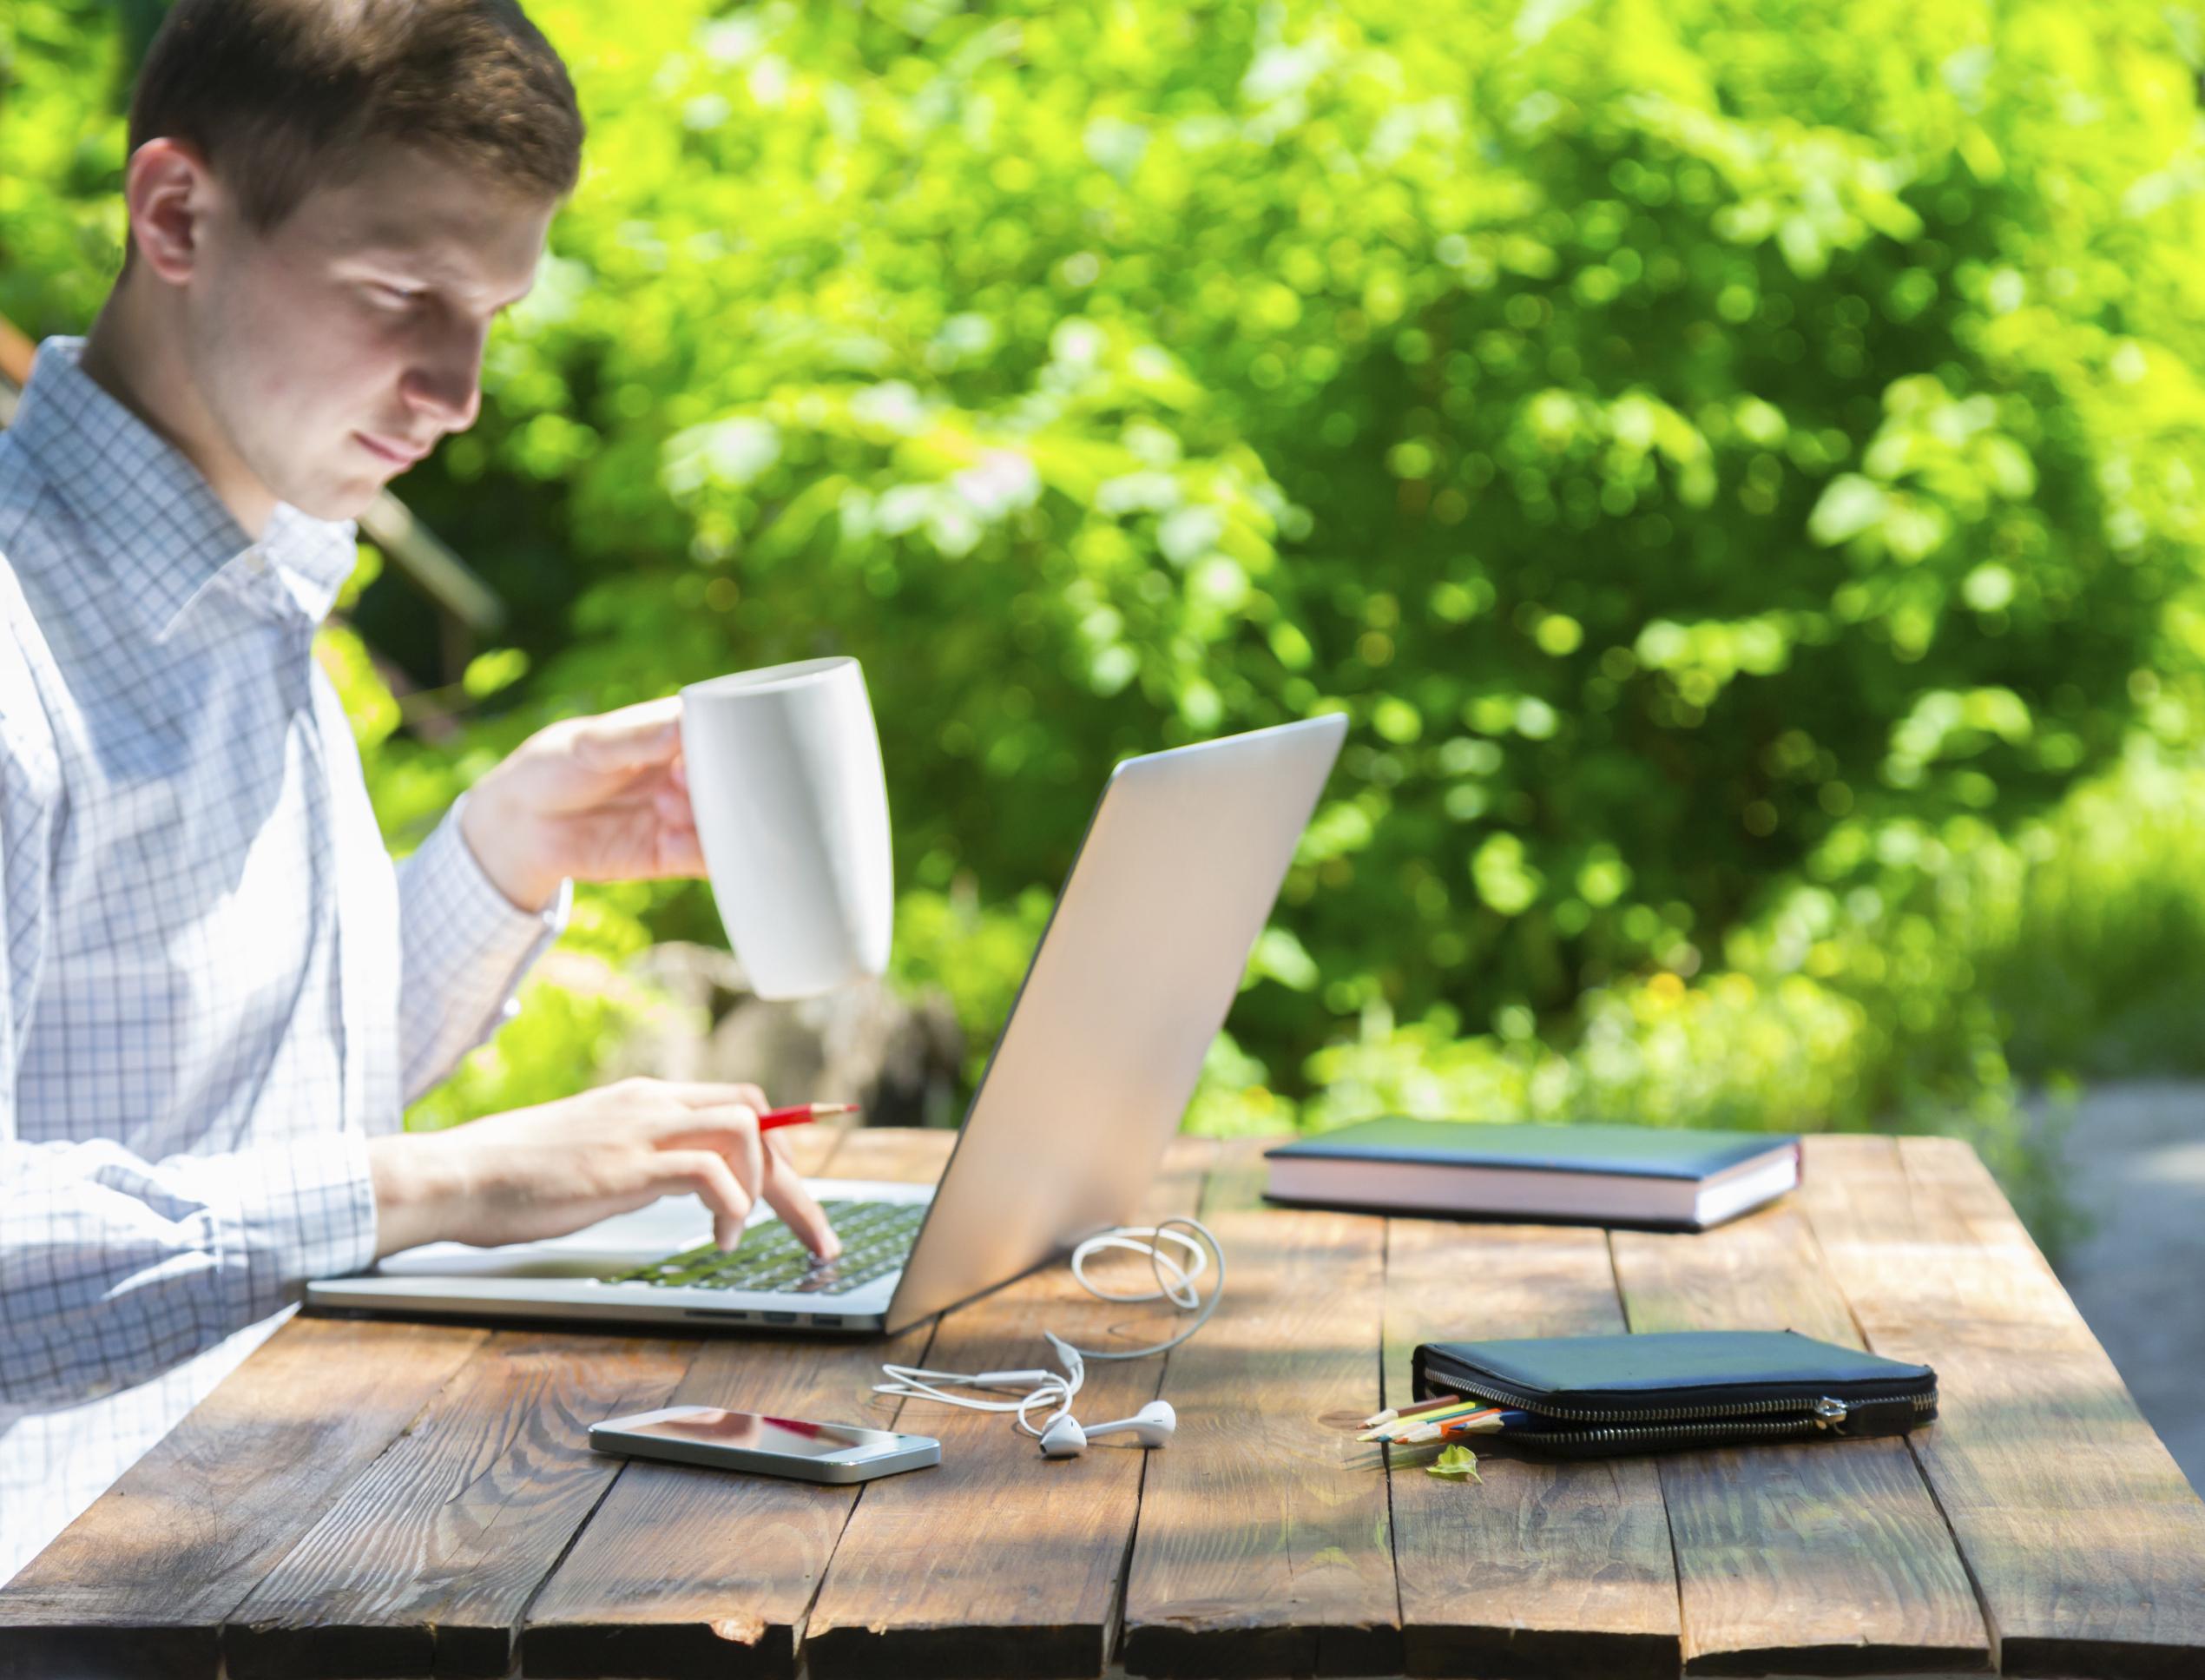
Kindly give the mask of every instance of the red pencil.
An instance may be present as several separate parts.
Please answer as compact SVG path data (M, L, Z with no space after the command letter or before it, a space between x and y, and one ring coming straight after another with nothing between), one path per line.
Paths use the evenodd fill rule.
M761 1132L836 1115L859 1112L859 1106L853 1104L807 1104L769 1111L759 1117L759 1126Z

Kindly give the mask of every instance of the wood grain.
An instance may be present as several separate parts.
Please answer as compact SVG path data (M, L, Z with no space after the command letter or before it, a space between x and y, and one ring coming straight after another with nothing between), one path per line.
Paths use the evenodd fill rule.
M1991 1665L1988 1637L1952 1537L1903 1440L1886 1438L1660 1454L1658 1462L1677 1565L1688 1674L1884 1674L1984 1670ZM1800 1209L1787 1202L1702 1235L1612 1234L1616 1275L1635 1333L1697 1329L1784 1329L1858 1348L1862 1341Z
M775 1144L801 1175L815 1177L833 1169L833 1162L846 1138L863 1129L853 1126L846 1119L836 1118L780 1129L771 1135Z
M1803 1200L1831 1269L1875 1352L1932 1364L1939 1374L1940 1419L1911 1440L1976 1584L2004 1673L2191 1679L2205 1671L2205 1508L2136 1409L2110 1362L1972 1150L1955 1139L1811 1138Z
M1048 1461L1007 1417L907 1401L898 1426L938 1436L944 1451L938 1471L885 1479L865 1488L811 1615L804 1650L813 1680L891 1673L904 1677L1093 1676L1105 1668L1126 1557L1139 1510L1144 1455L1139 1447L1099 1441L1081 1459ZM1095 1302L1061 1266L1050 1266L945 1316L925 1362L960 1372L1054 1367L1045 1328L1090 1347L1139 1347L1171 1334L1185 1322L1170 1311ZM1091 1363L1075 1413L1089 1424L1127 1416L1157 1395L1162 1360ZM1143 1212L1147 1220L1195 1211L1214 1146L1203 1139L1176 1141ZM1131 1258L1097 1265L1095 1275L1124 1288L1153 1287L1146 1267Z
M791 1676L806 1612L861 1488L825 1486L631 1459L526 1614L519 1652L529 1676ZM799 1417L892 1426L895 1404L870 1392L880 1361L922 1359L932 1327L920 1326L893 1340L726 1338L704 1344L673 1403L717 1405ZM828 1165L838 1176L931 1183L946 1161L954 1134L908 1129L862 1129L848 1134Z
M589 1450L586 1430L596 1420L664 1405L689 1367L696 1342L523 1328L492 1336L415 1426L355 1483L234 1615L223 1639L233 1680L293 1676L425 1673L504 1676L512 1664L516 1624L525 1604L621 1468L620 1461ZM839 1150L846 1132L829 1126L800 1126L778 1140L800 1172L819 1173Z
M1344 1428L1379 1406L1383 1307L1383 1222L1369 1216L1263 1207L1261 1143L1240 1139L1224 1148L1212 1173L1202 1216L1223 1242L1229 1262L1223 1304L1201 1334L1169 1356L1162 1392L1180 1414L1173 1447L1150 1456L1126 1594L1122 1662L1130 1674L1219 1677L1278 1674L1366 1675L1399 1672L1403 1657L1385 1477L1381 1464Z
M1598 1235L1260 1208L1260 1144L1228 1148L1204 1200L1230 1251L1226 1306L1162 1372L1182 1428L1172 1448L1046 1466L985 1420L928 1410L902 1421L955 1441L953 1468L840 1491L638 1461L584 1465L570 1426L651 1402L689 1353L662 1341L334 1319L289 1324L0 1595L0 1677L214 1676L231 1617L235 1673L494 1670L517 1611L530 1675L793 1675L816 1590L808 1661L825 1680L860 1673L1095 1673L1126 1534L1129 1479L1144 1484L1125 1579L1121 1663L1135 1675L1674 1673L1978 1670L1994 1645L2006 1673L2171 1680L2205 1673L2205 1510L2136 1412L2109 1362L1971 1151L1941 1139L1811 1138L1806 1188L1779 1208L1701 1237L1618 1234L1609 1247L1631 1328L1788 1327L1938 1367L1944 1416L1911 1438L1568 1465L1484 1450L1484 1485L1443 1485L1405 1461L1388 1479L1352 1426L1405 1382L1415 1341L1615 1329ZM676 1396L819 1416L894 1418L868 1391L881 1357L927 1358L925 1328L896 1342L717 1339L701 1345ZM1045 1274L947 1319L936 1357L1030 1360L1023 1338L1037 1315L1063 1311ZM884 1178L932 1176L951 1136L806 1129L806 1170ZM1096 1376L1082 1414L1133 1408L1141 1366ZM1684 1602L1662 1603L1670 1528Z
M846 1130L825 1169L833 1178L846 1180L876 1180L894 1183L931 1183L938 1180L956 1145L958 1134L947 1129L866 1127Z
M512 1664L512 1631L527 1600L619 1469L618 1461L589 1450L586 1432L594 1420L662 1406L688 1367L694 1342L556 1332L517 1331L493 1335L412 1427L344 1492L230 1617L223 1643L232 1680L307 1680L311 1677L444 1674L504 1677Z
M217 1672L220 1624L316 1519L438 1393L486 1338L477 1328L295 1318L278 1332L0 1592L0 1675L10 1680L60 1680L71 1676L212 1677Z
M1559 1674L1674 1677L1682 1661L1676 1578L1657 1470L1649 1459L1573 1462L1548 1460L1478 1442L1482 1482L1463 1485L1425 1473L1435 1449L1393 1448L1392 1505L1406 1672L1417 1676L1475 1676L1496 1680ZM1418 1342L1619 1333L1626 1328L1604 1234L1597 1229L1480 1224L1399 1218L1388 1222L1386 1282L1386 1403L1410 1400L1411 1356Z

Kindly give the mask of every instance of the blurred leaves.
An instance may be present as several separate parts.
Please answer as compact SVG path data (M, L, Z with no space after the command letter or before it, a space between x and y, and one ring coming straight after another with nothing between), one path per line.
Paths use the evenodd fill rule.
M530 8L569 58L591 122L587 171L530 298L490 344L484 421L407 479L405 494L515 604L511 643L469 675L476 718L453 743L391 735L372 754L378 807L402 843L534 721L640 698L721 670L839 650L863 659L880 720L898 838L899 974L949 987L977 1048L990 1040L1106 768L1122 753L1338 708L1355 725L1193 1117L1224 1130L1407 1109L1860 1124L1914 1090L1963 1109L2004 1088L2012 1017L1978 989L2011 943L1965 907L2024 847L2089 840L2073 792L2140 738L2186 752L2202 712L2205 275L2195 19L2139 0L2078 8L2054 0L1734 0L1056 7L546 3ZM42 331L83 325L116 227L114 33L87 0L29 0L0 25L0 300ZM361 628L402 658L426 636L388 579L361 598ZM649 932L715 937L701 894L668 886L635 907ZM1778 962L1805 904L1820 905L1813 963Z
M2128 684L2194 563L2197 494L2187 478L2108 471L2197 427L2195 325L2157 301L2193 286L2195 110L2179 121L2182 43L2154 10L2103 9L2087 28L2060 6L1590 6L1521 21L1514 8L1355 6L928 12L666 7L614 40L591 7L546 10L594 105L592 175L556 233L562 302L499 347L500 423L519 435L533 407L588 423L605 445L566 476L583 573L577 645L550 651L536 693L590 693L833 649L859 655L881 702L905 880L936 890L968 875L988 904L1058 879L1101 771L1122 751L1344 706L1358 733L1289 891L1286 923L1324 981L1251 994L1243 1044L1290 1082L1307 1054L1373 1001L1409 1019L1444 1005L1474 1031L1515 1007L1560 1024L1590 987L1703 955L1843 822L2034 813L2118 750L2136 709Z

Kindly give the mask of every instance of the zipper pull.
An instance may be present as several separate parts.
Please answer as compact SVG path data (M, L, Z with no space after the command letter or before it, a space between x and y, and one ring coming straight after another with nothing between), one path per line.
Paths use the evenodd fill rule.
M1818 1428L1842 1430L1848 1415L1848 1408L1845 1401L1827 1396L1815 1400L1813 1409Z

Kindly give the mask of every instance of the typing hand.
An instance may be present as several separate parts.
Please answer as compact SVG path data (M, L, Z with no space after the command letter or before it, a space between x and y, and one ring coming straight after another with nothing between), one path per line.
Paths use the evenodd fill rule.
M760 1136L756 1118L767 1106L758 1088L747 1084L683 1084L635 1077L556 1102L491 1116L445 1131L377 1137L369 1143L378 1211L378 1258L436 1239L488 1246L560 1235L674 1193L695 1192L714 1213L715 1241L733 1248L760 1194L799 1238L823 1261L839 1254L839 1240L772 1133Z
M461 813L461 833L485 873L511 902L528 911L543 908L564 879L607 880L702 875L704 869L681 756L680 696L670 696L590 717L563 720L539 730L474 786Z

